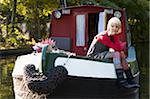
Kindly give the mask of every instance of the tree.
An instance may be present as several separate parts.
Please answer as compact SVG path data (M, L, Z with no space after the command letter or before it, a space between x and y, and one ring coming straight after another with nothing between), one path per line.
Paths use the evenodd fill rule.
M3 8L1 9L0 10L0 17L2 21L0 21L3 24L0 24L0 28L3 33L0 34L0 49L16 48L27 45L28 43L27 39L21 32L19 25L23 23L26 23L29 31L30 31L31 35L32 38L37 39L37 41L42 38L46 35L45 26L46 28L46 23L50 20L49 15L51 14L52 10L59 8L58 1L54 0L29 0L23 1L25 0L3 0L5 1L0 1L0 8ZM16 5L17 3L17 7Z
M45 36L46 31L44 31L45 29L46 23L50 20L49 16L53 10L58 8L59 6L57 1L55 0L29 0L23 1L25 0L21 0L18 2L17 13L18 13L23 16L24 16L24 20L23 21L27 23L28 29L30 30L31 34L32 37L37 38L37 40L42 38L43 36L44 34Z

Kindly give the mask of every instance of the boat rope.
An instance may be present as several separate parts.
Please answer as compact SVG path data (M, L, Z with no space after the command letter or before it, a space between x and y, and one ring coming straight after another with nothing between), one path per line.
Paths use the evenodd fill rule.
M73 55L69 54L66 60L63 65L64 67L66 65L69 60L70 56L71 56Z

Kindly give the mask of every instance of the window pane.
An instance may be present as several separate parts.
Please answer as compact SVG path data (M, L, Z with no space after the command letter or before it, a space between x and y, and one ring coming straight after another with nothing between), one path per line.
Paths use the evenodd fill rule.
M98 33L100 33L104 31L106 26L106 13L104 12L100 12L99 15L98 30Z
M77 15L76 18L76 46L85 46L85 15Z

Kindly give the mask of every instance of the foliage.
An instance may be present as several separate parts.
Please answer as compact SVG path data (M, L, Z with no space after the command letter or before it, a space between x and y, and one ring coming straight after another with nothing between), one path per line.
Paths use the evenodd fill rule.
M28 37L24 35L20 32L19 31L16 27L14 30L14 32L10 32L12 31L11 25L8 25L8 29L9 27L8 31L9 30L7 34L7 35L2 34L0 37L1 39L0 44L0 46L1 44L0 49L10 49L23 47L27 45L30 45L28 44L29 40L28 42L29 38ZM3 26L3 30L6 29L6 26Z
M17 48L27 45L35 44L36 43L34 39L36 39L38 42L38 39L48 36L46 29L46 23L49 22L50 18L51 17L49 17L53 9L58 8L58 2L55 0L50 0L52 1L46 0L25 0L27 1L21 0L17 0L17 5L15 23L14 32L12 32L11 13L12 15L12 4L13 4L12 0L5 0L0 2L0 19L1 17L0 23L3 23L1 24L0 25L0 45L1 43L0 49L4 49ZM19 24L26 23L27 23L27 27L28 31L24 31L30 33L30 35L31 39L29 40L24 34L26 33L22 33L22 32L19 25Z
M67 0L68 6L82 5L97 5L110 7L117 8L115 9L119 8L116 4L108 0Z
M36 39L39 39L43 38L43 35L46 35L46 23L49 22L50 19L50 15L53 10L57 8L58 8L58 2L55 0L25 0L27 1L22 0L18 0L17 9L17 13L25 18L24 19L23 21L27 23L27 27L31 34L31 38L32 37Z

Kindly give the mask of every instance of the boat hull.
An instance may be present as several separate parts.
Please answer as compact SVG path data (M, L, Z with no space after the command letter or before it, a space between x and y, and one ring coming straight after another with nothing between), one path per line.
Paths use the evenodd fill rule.
M17 76L23 77L23 69L27 64L31 64L35 65L37 70L42 71L46 74L51 69L58 66L64 66L68 72L68 75L66 80L58 86L57 87L53 92L48 95L48 99L51 98L90 98L111 99L139 99L139 90L138 88L126 89L120 88L116 83L117 77L116 79L115 69L113 65L113 63L105 62L98 60L89 59L88 57L82 57L76 56L68 57L65 55L60 54L56 53L49 53L45 54L45 59L47 60L42 60L41 61L43 53L34 54L24 55L17 58L14 69L12 74L13 78L19 77ZM129 64L133 74L135 82L139 84L139 71L136 64L136 61L130 61ZM15 88L16 87L14 82L14 90Z
M82 77L68 76L68 80L67 78L66 81L55 90L53 94L48 97L55 98L98 98L107 99L111 98L118 99L139 99L139 90L138 88L126 89L118 87L118 85L116 83L116 79L106 79L88 78ZM134 79L138 84L139 78L139 77L138 74Z
M97 60L92 60L85 57L72 57L68 58L57 54L58 55L54 54L50 53L52 54L47 54L46 58L49 57L50 57L54 59L47 59L49 60L45 63L49 63L49 64L45 64L48 66L53 66L55 67L61 65L65 67L68 71L68 78L64 81L62 85L61 85L55 90L53 94L50 95L50 98L89 98L116 99L139 99L139 89L137 88L128 89L120 88L116 83L117 78L115 73L115 69L113 63L105 62ZM136 83L139 83L139 73L135 60L135 64L134 62L129 62L129 64L133 72L134 79ZM49 62L53 60L54 61L53 64L51 64Z

